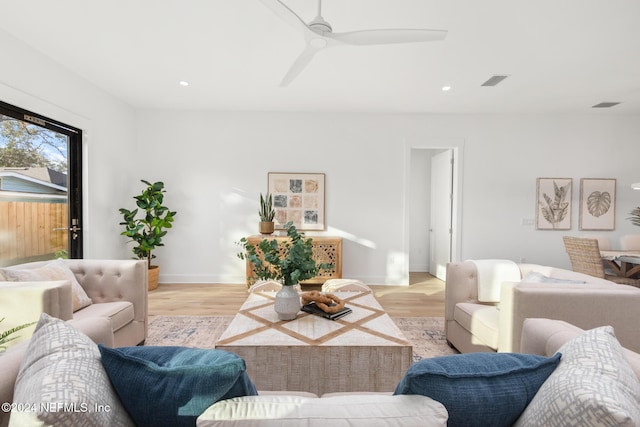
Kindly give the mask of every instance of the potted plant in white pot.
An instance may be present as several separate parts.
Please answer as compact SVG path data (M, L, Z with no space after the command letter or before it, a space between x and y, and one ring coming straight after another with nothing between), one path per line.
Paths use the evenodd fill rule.
M166 229L171 228L176 212L163 205L165 191L163 182L151 183L145 180L141 180L146 186L140 195L134 196L137 208L133 210L122 208L118 210L123 216L124 221L119 223L126 228L121 234L128 237L137 244L131 249L136 259L147 260L149 271L149 278L148 289L152 290L157 288L159 272L159 266L151 265L151 260L156 257L152 252L156 247L163 246L162 239L167 233ZM137 217L140 211L142 216Z
M273 222L275 215L275 210L273 207L273 199L271 194L268 192L264 198L261 192L260 197L260 208L259 215L260 219L259 226L259 231L261 234L270 235L274 232L275 227Z
M253 264L254 271L260 279L272 279L281 281L283 285L281 290L276 295L275 310L278 314L278 318L282 320L291 320L295 318L301 306L300 296L294 286L302 281L310 279L316 276L320 269L330 269L332 264L322 263L316 263L313 257L312 244L312 238L305 238L304 233L299 233L291 221L284 226L287 232L288 239L280 243L275 239L263 239L256 245L249 243L245 237L238 241L245 251L237 254L240 259L247 260Z

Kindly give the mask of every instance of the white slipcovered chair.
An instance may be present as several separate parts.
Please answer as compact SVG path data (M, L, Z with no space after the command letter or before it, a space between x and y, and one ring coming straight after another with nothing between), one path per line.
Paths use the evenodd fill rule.
M640 234L630 234L624 235L620 238L620 250L627 250L640 251Z

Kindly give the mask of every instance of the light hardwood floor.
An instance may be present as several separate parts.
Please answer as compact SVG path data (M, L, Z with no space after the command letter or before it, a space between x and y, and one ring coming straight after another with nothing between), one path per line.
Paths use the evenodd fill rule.
M148 307L149 321L160 315L191 315L196 316L235 315L247 296L246 286L239 284L160 284L156 290L149 292ZM410 286L394 286L372 285L371 287L381 305L390 316L401 317L444 317L444 282L426 273L410 273ZM319 289L319 287L305 286L303 290Z

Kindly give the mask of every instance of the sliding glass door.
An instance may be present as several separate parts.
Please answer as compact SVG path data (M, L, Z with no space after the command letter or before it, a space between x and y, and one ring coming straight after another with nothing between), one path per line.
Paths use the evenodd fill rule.
M11 265L25 262L58 258L82 258L82 135L80 130L0 101L0 265Z

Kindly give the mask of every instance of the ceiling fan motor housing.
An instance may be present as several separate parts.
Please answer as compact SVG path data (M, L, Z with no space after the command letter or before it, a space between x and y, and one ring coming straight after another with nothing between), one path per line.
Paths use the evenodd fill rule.
M320 16L316 16L311 22L309 22L308 26L312 29L318 31L322 33L330 33L332 32L332 28L330 24Z

